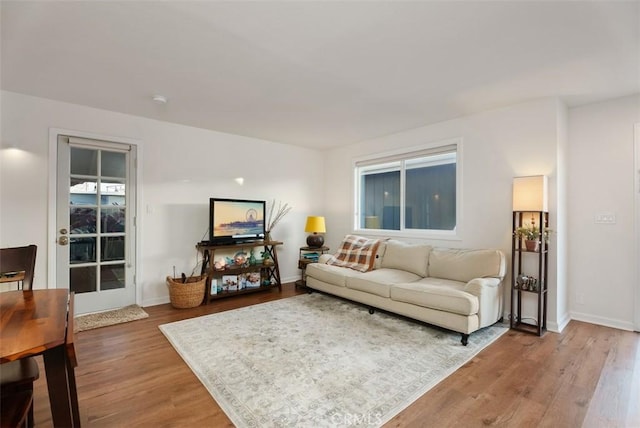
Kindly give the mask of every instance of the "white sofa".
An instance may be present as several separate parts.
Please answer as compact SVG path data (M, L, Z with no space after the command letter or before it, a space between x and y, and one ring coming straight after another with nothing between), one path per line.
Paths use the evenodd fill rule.
M462 344L467 345L469 335L473 332L501 320L503 311L503 292L502 281L505 275L505 256L501 251L485 249L459 249L439 248L421 244L409 244L394 240L380 241L370 270L364 272L330 264L336 262L336 257L329 255L320 256L319 263L309 264L306 269L306 283L307 287L361 303L370 307L370 313L376 308L395 313L462 333Z

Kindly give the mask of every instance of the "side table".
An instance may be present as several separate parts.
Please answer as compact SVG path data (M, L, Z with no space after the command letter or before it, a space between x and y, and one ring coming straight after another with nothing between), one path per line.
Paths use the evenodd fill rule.
M310 247L306 246L304 247L300 247L299 254L298 267L301 271L301 279L297 280L295 283L296 288L306 286L306 268L308 264L318 262L320 255L324 254L330 250L330 248L325 246L319 247Z

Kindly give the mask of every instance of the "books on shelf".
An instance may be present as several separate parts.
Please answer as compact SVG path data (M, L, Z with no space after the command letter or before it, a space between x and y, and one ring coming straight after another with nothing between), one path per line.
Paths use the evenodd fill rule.
M223 289L221 284L218 284L218 280L214 278L212 279L211 280L211 291L210 293L211 295L215 295L222 292L222 288Z
M309 253L303 254L303 258L312 261L317 262L319 258L319 254L316 252L312 253Z

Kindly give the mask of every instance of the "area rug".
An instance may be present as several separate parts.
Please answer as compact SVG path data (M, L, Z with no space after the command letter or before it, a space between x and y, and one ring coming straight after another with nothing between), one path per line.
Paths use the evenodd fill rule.
M146 318L149 316L139 305L131 305L118 309L99 313L77 316L74 319L74 331L78 332L103 327L123 323Z
M460 344L460 335L381 312L370 315L366 307L318 293L312 293L158 326L163 333L231 420L238 427L300 427L381 426L507 331L506 326L499 324L471 334L467 347Z

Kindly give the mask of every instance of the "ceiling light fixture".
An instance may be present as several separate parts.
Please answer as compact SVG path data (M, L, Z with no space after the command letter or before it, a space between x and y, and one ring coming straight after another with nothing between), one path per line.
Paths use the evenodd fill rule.
M167 99L165 96L161 95L154 95L152 100L160 104L165 104L167 103Z

